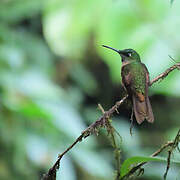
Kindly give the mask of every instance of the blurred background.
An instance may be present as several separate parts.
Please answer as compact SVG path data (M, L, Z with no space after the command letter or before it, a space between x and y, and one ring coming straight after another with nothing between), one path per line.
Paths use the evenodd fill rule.
M151 79L156 76L175 63L167 56L170 55L178 61L180 57L180 1L176 0L171 6L170 0L85 0L2 0L0 4L0 179L4 180L39 179L54 163L58 155L78 137L85 128L96 120L102 114L97 108L98 102L107 110L117 101L126 95L121 85L120 71L121 63L120 57L112 51L102 48L102 44L108 45L118 49L133 48L141 55L142 60L149 69ZM119 110L120 114L113 117L113 125L121 136L118 141L121 148L121 161L133 156L144 155L148 156L158 149L164 143L174 138L180 125L180 82L180 73L176 70L159 83L154 84L149 90L149 94L155 118L154 124L143 123L140 127L134 121L133 136L131 137L129 132L130 124L131 107L126 102ZM61 167L57 174L57 179L68 180L106 180L113 179L115 164L113 157L113 150L105 130L101 130L98 136L91 136L75 146L68 154L63 157ZM165 163L154 162L146 165L144 174L140 180L161 180L166 167ZM168 179L180 179L180 171L178 166L172 165L168 175ZM180 161L180 154L173 152L173 158Z

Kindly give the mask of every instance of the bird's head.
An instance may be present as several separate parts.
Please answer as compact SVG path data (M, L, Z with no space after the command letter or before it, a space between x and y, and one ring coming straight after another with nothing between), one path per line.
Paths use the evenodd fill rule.
M103 45L103 47L108 48L118 53L119 54L120 54L122 61L122 62L126 61L130 62L131 61L140 61L140 56L139 55L135 50L131 49L118 50L114 48L107 46Z

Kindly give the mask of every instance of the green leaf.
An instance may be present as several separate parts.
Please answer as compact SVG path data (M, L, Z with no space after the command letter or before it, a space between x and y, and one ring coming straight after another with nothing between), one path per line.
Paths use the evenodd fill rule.
M153 161L163 162L167 162L167 159L163 157L149 157L143 156L145 157L141 156L135 156L130 158L129 158L124 161L121 167L120 171L121 173L121 177L125 176L131 169L132 167L138 163L148 162ZM171 160L171 162L180 164L180 161L177 161Z

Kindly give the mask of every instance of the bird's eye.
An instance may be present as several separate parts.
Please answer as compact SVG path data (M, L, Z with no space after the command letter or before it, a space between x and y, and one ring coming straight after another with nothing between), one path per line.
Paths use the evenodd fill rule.
M128 53L128 56L131 57L133 55L130 53Z

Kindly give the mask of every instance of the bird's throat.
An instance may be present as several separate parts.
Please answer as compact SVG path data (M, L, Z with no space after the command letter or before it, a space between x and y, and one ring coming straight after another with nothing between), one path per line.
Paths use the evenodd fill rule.
M122 66L123 66L136 62L135 60L131 61L124 61L122 62Z

